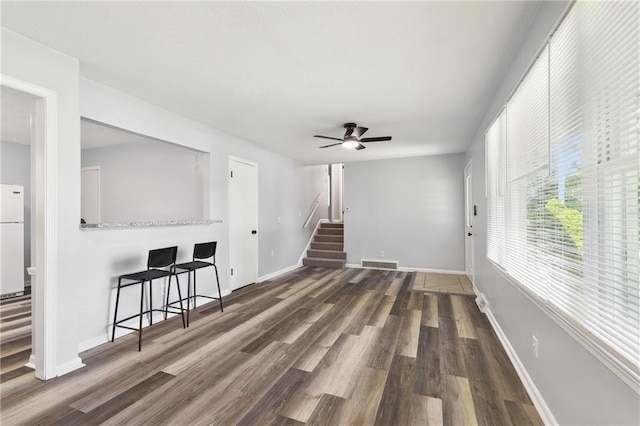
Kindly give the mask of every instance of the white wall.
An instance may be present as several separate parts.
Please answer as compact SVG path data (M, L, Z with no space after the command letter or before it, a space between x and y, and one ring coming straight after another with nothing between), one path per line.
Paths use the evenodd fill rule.
M26 281L31 280L25 269L31 265L31 157L31 150L30 145L20 144L9 142L2 142L0 148L0 183L7 184L22 185L24 189L24 261L25 268L24 275Z
M111 320L116 276L143 267L147 251L151 248L173 245L179 245L179 259L190 259L193 243L211 240L219 241L217 261L223 294L229 291L228 262L228 160L230 155L258 163L259 211L259 275L264 276L295 265L309 238L312 229L303 229L304 216L324 178L323 166L306 167L294 161L269 151L102 85L81 78L81 116L166 141L209 153L210 169L210 218L223 220L222 224L155 228L88 231L80 232L81 262L88 278L81 288L82 314L88 318L79 328L81 346L85 348L102 341L106 338L106 327ZM204 271L198 289L204 293L214 293L213 271ZM123 312L136 310L134 294L123 303Z
M82 303L77 298L77 291L82 282L78 277L78 229L80 205L80 176L79 73L79 64L77 60L32 41L14 32L2 28L2 75L17 79L56 93L57 97L57 123L56 134L58 142L57 163L55 169L58 183L57 200L57 230L56 253L58 260L55 270L57 284L56 335L56 370L68 368L78 365L77 350L78 336L77 331L77 306Z
M525 40L486 113L483 121L466 154L466 160L473 160L473 190L474 204L478 205L478 215L474 223L475 255L475 286L487 296L492 313L514 349L544 401L559 424L572 425L640 425L640 400L637 394L551 319L519 290L492 268L486 258L486 211L484 163L484 133L503 105L559 18L566 6L566 2L543 2ZM532 355L531 342L533 333L538 338L540 346L540 357L536 359Z
M189 259L194 242L217 240L219 244L217 260L223 292L228 291L228 157L232 155L259 163L259 209L260 231L268 229L281 216L279 228L273 232L259 233L259 274L263 276L296 264L313 229L302 229L305 214L324 176L321 168L305 167L294 161L109 88L80 78L78 61L10 31L2 29L2 74L56 92L58 101L57 156L58 199L57 268L58 296L56 306L56 339L58 369L77 361L78 347L84 349L106 341L112 310L115 283L117 275L144 268L148 249L178 244L180 261ZM210 218L223 220L221 224L208 225L90 231L80 231L80 115L98 121L209 153L211 194L209 202ZM134 310L136 294L123 295L122 313ZM213 292L212 275L199 278L199 291ZM270 256L271 247L286 247Z
M137 222L208 219L209 203L209 154L196 151L164 142L151 140L133 143L128 143L92 149L83 149L81 156L82 167L100 166L101 223L125 222Z
M463 154L446 155L347 163L344 170L345 248L348 263L359 264L362 259L380 259L398 261L400 267L455 271L464 271ZM380 251L384 251L384 259L380 255Z
M259 276L261 277L288 267L297 262L315 227L319 220L328 218L328 207L326 190L328 179L327 165L301 166L292 160L275 155L263 156L259 166L259 261L259 265L270 265L269 269L260 267ZM306 229L302 228L309 214L317 194L321 193L319 205Z

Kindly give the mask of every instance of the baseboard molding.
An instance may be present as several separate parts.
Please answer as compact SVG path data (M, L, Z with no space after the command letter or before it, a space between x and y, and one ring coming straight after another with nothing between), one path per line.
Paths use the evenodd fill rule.
M531 399L545 425L558 425L556 419L537 388L502 329L489 308L486 310L486 314L493 329L501 343ZM478 292L474 287L474 291Z
M271 273L258 278L258 283L266 281L277 277L292 271L298 268L303 266L301 259L300 262L296 264Z
M36 356L32 353L29 358L28 362L25 365L25 366L34 370L36 369Z
M410 272L416 272L435 273L457 275L466 275L465 271L448 270L438 269L419 268L405 267L398 267L397 271ZM345 266L349 268L370 269L378 269L380 268L374 268L364 267L360 264L347 263ZM382 270L388 270L386 269L380 269Z
M429 273L434 273L454 275L466 275L466 271L439 269L423 268L405 267L399 267L398 270L402 271L406 271L410 272L411 271Z
M110 341L110 336L99 336L84 341L78 344L78 352L80 353L92 348L100 345ZM122 330L127 332L121 334L122 336L131 332L133 332L129 330ZM116 337L120 337L118 330L116 330Z
M80 353L100 345L111 341L111 328L112 324L110 324L107 332L103 335L90 338L78 344L78 352ZM125 335L135 332L136 331L120 328L116 328L115 335L116 339ZM163 313L155 312L153 316L154 323L164 321ZM222 297L231 294L231 290L222 290ZM148 322L145 317L143 320L143 329L148 326ZM177 313L168 313L168 319L179 314ZM212 297L218 297L217 291L208 295ZM202 298L202 301L211 302L215 302L210 299ZM132 326L137 326L137 321L136 323ZM137 320L131 319L132 322Z
M75 357L75 358L63 364L56 367L56 376L61 376L81 368L85 366L80 357Z

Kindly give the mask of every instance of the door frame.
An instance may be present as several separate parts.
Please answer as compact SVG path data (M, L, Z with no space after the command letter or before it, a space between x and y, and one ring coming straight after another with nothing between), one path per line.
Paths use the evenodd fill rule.
M473 284L474 282L475 268L474 241L473 236L468 236L467 232L473 233L472 231L468 231L468 228L473 229L475 210L474 212L473 189L472 160L470 160L464 169L464 208L465 212L464 219L465 245L465 273ZM467 243L471 247L467 250ZM470 255L470 259L467 259L467 255ZM470 266L470 270L466 270L468 266Z
M36 116L32 150L32 167L36 164L35 181L31 184L35 191L35 206L31 206L35 214L35 247L31 247L35 254L35 286L32 282L34 296L31 301L32 319L32 353L27 366L35 369L35 376L43 381L56 377L57 309L57 276L58 254L57 245L58 225L58 169L57 165L58 149L57 96L56 92L1 74L0 85L26 93L36 97Z
M255 189L256 193L256 225L258 228L259 215L259 180L258 176L259 169L258 163L248 160L230 155L229 157L227 177L228 181L227 217L229 218L228 230L229 240L228 252L229 266L227 269L228 280L229 284L229 291L233 291L242 287L233 287L232 284L233 281L231 277L231 226L231 171L233 162L241 163L255 167L256 175ZM259 229L256 238L256 263L254 283L258 283L259 271L259 242L260 234Z

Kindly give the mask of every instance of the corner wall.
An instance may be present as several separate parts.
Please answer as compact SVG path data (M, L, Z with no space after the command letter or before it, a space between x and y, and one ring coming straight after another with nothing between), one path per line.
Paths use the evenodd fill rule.
M486 257L487 234L486 230L487 208L485 193L485 171L484 133L502 107L551 31L564 12L568 2L542 2L538 14L492 102L486 111L483 121L465 155L465 161L473 160L473 201L479 208L474 227L475 287L487 297L492 315L512 347L535 388L533 397L543 403L542 410L548 421L568 425L625 425L640 424L640 400L638 395L529 299L513 284L492 268ZM531 347L533 334L538 338L540 355L538 359L533 356Z

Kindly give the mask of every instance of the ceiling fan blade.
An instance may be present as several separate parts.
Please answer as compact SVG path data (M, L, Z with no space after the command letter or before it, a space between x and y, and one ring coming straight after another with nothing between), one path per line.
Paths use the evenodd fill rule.
M393 138L391 136L387 136L385 137L378 137L364 138L360 139L360 142L374 142L389 141Z
M345 132L344 140L345 138L345 140L350 137L353 133L354 132L354 128L352 127L348 127Z
M361 144L360 144L354 149L359 150L366 149L366 146L365 146Z
M338 143L332 144L329 145L321 146L318 148L326 148L339 145L342 145L342 142Z
M356 127L354 131L354 136L358 139L369 129L365 127Z
M319 135L314 135L314 137L318 138L322 138L327 139L341 141L342 143L343 139L332 137L325 136Z

